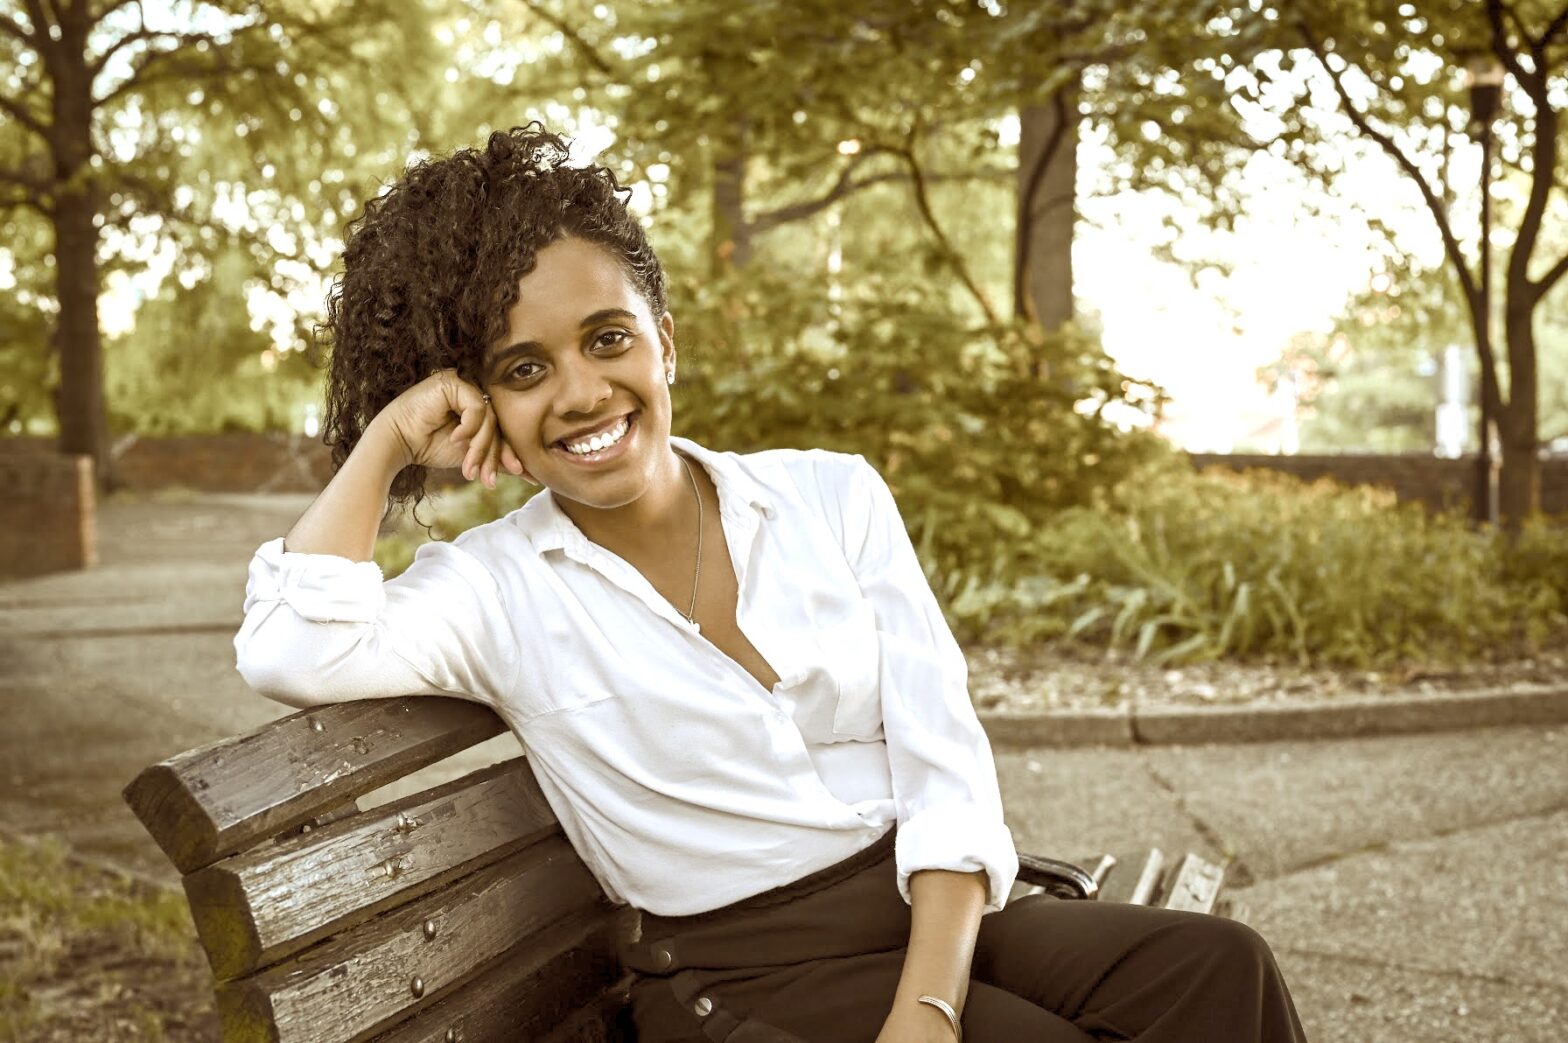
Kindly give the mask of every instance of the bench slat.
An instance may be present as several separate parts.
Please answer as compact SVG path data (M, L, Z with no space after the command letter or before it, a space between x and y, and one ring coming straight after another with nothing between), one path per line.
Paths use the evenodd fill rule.
M1206 913L1213 911L1224 881L1224 869L1192 853L1187 853L1167 888L1166 908Z
M251 732L187 752L145 769L124 791L125 800L177 868L187 873L304 823L335 806L492 737L506 726L487 706L455 698L420 696L330 704L290 715Z
M415 898L559 829L557 822L525 758L519 757L481 770L434 789L223 860L185 877L185 887L195 924L218 981L232 979L300 951L317 940Z
M540 1043L636 1043L635 1029L631 1020L623 988L608 992L592 1003L571 1014L557 1025L553 1031L540 1039Z
M225 1040L265 1040L274 1043L345 1043L360 1040L440 998L518 942L549 924L574 915L588 916L595 905L609 913L598 884L563 837L550 837L407 905L401 906L258 973L218 986L217 1004Z
M443 1043L454 1038L469 1043L504 1043L541 1039L581 1008L603 1004L602 1018L614 1019L614 1011L625 1003L624 982L617 951L622 941L630 937L636 921L636 911L624 906L619 912L586 920L576 919L553 926L506 953L456 993L424 1009L385 1034L375 1037L375 1043Z

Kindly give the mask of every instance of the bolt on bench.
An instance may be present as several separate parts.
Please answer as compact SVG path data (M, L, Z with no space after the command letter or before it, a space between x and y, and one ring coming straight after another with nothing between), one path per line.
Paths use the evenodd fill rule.
M617 948L638 930L636 911L610 904L561 831L523 756L366 811L357 798L503 732L505 724L488 708L458 699L423 696L332 704L306 710L147 768L123 791L128 804L181 873L196 929L211 963L224 1040L286 1043L556 1041L631 1043L634 1037L625 1007L629 978L617 962ZM1154 851L1128 898L1209 912L1219 895L1222 870L1190 854L1162 892L1163 859ZM1064 898L1095 899L1115 859L1102 858L1093 874L1066 862L1021 854L1018 895L1043 891Z

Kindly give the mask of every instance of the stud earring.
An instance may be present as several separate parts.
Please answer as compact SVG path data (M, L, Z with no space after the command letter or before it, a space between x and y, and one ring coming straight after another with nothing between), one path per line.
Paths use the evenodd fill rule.
M675 371L672 369L667 371L666 375L667 379L667 384L673 385L675 381Z

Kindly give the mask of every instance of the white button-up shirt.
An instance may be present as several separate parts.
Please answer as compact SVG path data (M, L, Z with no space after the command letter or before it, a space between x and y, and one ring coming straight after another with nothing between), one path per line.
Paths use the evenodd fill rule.
M262 545L250 564L242 627L235 639L238 670L256 690L293 706L422 693L458 695L491 705L520 738L542 789L572 843L610 898L662 916L715 909L820 870L869 846L895 823L898 887L908 903L908 875L920 869L983 870L988 878L987 912L1001 909L1018 871L1017 854L1003 815L992 752L968 696L966 662L937 605L885 481L862 457L819 450L723 454L676 436L670 442L705 467L717 486L722 522L739 589L735 622L781 680L770 690L715 646L624 559L588 540L545 490L515 512L446 541L423 544L406 572L385 582L375 563L284 550L281 537Z

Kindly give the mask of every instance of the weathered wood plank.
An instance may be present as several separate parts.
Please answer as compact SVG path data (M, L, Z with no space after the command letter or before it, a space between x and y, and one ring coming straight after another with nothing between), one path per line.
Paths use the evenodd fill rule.
M296 836L228 858L187 876L184 881L195 924L217 979L228 980L274 962L384 910L412 900L558 829L557 822L525 758L515 758L421 793Z
M1127 899L1128 904L1148 905L1158 900L1165 869L1165 860L1163 852L1157 848L1152 848L1142 864L1141 872L1131 894Z
M1171 881L1164 904L1166 908L1207 913L1212 912L1223 884L1225 870L1193 853L1187 853Z
M489 708L456 698L420 696L407 698L345 702L314 708L274 721L244 736L231 737L146 768L123 792L124 798L176 867L187 873L307 822L324 811L500 733L506 726Z
M374 1039L376 1043L443 1043L454 1038L469 1043L500 1043L542 1039L584 1006L603 1004L598 1017L614 1019L613 1011L625 1002L625 982L618 958L619 945L631 936L636 920L636 911L624 906L617 912L606 914L597 910L591 919L577 918L549 927L503 955L456 992Z
M565 839L554 835L428 895L333 936L306 951L249 976L219 985L216 996L225 1040L279 1043L351 1043L362 1040L437 999L534 931L569 916L584 915L596 904L609 910L598 884Z
M606 993L590 1004L586 1005L564 1019L548 1034L539 1038L539 1043L636 1043L636 1034L630 1015L626 993L630 978L623 985Z

